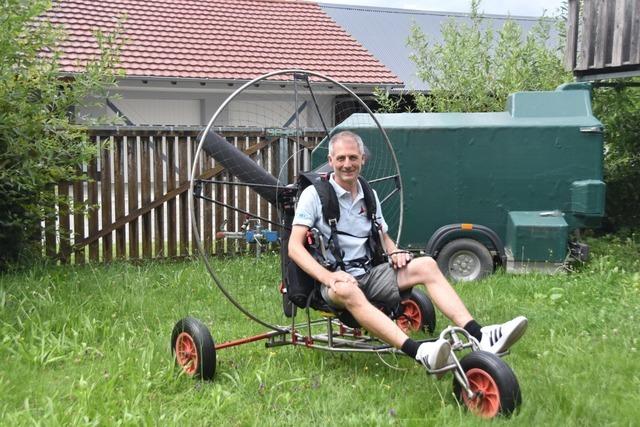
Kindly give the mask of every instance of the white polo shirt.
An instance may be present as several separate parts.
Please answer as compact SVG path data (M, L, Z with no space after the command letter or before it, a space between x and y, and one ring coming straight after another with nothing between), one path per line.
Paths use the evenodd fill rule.
M337 229L350 235L339 234L339 240L340 247L344 252L344 258L345 262L367 256L367 239L372 226L367 214L363 191L360 182L358 182L358 193L354 200L349 192L336 183L332 174L329 180L337 195L340 212L340 218L338 222ZM301 194L297 204L295 215L292 224L297 225L303 225L310 228L317 228L323 236L326 246L331 235L331 229L323 218L321 201L316 189L313 185L309 185ZM387 233L388 227L383 217L379 199L374 189L376 204L376 219L381 226L383 232ZM354 276L359 276L365 273L364 269L352 267L346 271ZM329 250L326 251L330 260L334 263L335 259Z

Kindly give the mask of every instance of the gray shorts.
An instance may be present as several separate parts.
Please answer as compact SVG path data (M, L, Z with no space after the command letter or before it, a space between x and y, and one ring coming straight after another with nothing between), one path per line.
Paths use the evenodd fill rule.
M387 262L376 266L362 276L356 277L359 287L370 302L384 305L388 307L395 307L400 301L399 289L397 279L397 272ZM341 305L332 301L329 296L329 287L321 285L321 294L326 303L330 306L337 309L344 308Z

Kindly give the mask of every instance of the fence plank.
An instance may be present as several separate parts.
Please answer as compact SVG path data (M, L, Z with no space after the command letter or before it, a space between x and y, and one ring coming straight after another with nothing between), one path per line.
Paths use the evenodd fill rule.
M640 64L640 0L634 0L633 3L633 9L631 13L630 45L629 48L629 62L633 64Z
M52 213L45 216L44 227L44 232L45 256L52 259L56 256L57 252L56 229L56 220L58 216ZM51 186L50 189L54 196L56 196L56 186Z
M164 137L154 138L153 144L154 160L154 194L153 198L154 202L159 201L164 194L165 171L164 152L163 148L164 142ZM154 220L155 257L165 257L165 240L164 203L154 207Z
M167 216L166 220L167 228L168 257L172 258L176 257L177 251L176 245L177 241L176 214L177 216L176 203L176 199L171 199L167 201ZM167 138L167 191L170 192L176 188L176 156L175 152L176 146L176 141L177 137L173 136Z
M198 250L195 235L197 230L199 239L201 240L203 235L202 230L203 223L201 218L202 212L202 200L198 199L193 200L194 213L193 215L196 220L196 225L195 229L191 223L191 218L188 219L192 230L190 234L191 243L190 248L191 255L198 255ZM190 164L193 164L195 160L195 155L198 144L197 138L193 138L189 137L189 147L191 159ZM195 176L199 176L204 168L204 157L202 152L195 166ZM191 168L189 168L188 173L191 177ZM189 184L188 180L186 184Z
M582 70L587 70L592 63L593 59L594 45L593 41L596 33L595 29L596 15L596 1L589 1L584 3L583 22L582 26L581 49L580 60L577 69Z
M215 230L216 232L222 229L224 221L224 211L221 205L216 204L215 209ZM216 184L214 189L215 193L214 199L218 201L224 201L224 186L220 184ZM224 254L224 239L216 239L215 252L218 256ZM226 173L221 173L214 178L220 180L224 180L226 176Z
M88 174L89 178L88 187L88 202L89 206L88 215L89 213L88 222L88 231L89 235L95 234L99 229L99 219L98 180L99 178L97 170L97 159L93 159L88 165ZM95 262L99 260L99 241L94 241L89 246L89 257L90 261Z
M150 146L152 142L150 141L153 137L144 136L140 138L140 186L141 194L140 196L141 206L147 206L151 200L151 159ZM142 257L149 260L152 256L152 235L151 212L147 212L142 215L141 227L142 243Z
M73 234L74 248L74 262L77 264L83 264L85 261L85 246L76 246L75 243L84 239L85 231L84 214L85 210L84 187L84 181L74 181L73 186L73 208L74 212L73 216L74 220L74 230Z
M138 141L139 137L133 136L127 138L127 180L126 185L127 189L128 209L127 213L137 210L138 206L138 172L137 149ZM129 222L128 227L129 259L139 259L139 253L138 218L134 218Z
M115 219L118 221L125 216L125 156L125 147L127 136L114 139L114 169ZM126 236L125 223L122 226L116 229L116 258L126 258Z
M184 257L189 256L189 243L190 239L189 230L189 219L188 192L185 192L179 195L179 217L180 237L180 256ZM180 186L188 184L188 171L189 167L188 156L188 151L189 139L180 138L178 139L179 149L179 184Z
M58 186L59 190L58 193L61 197L58 208L59 214L59 224L60 246L59 258L62 264L68 264L71 260L71 235L70 220L69 197L69 182L61 182Z
M260 150L260 164L265 170L269 171L270 162L268 156L268 146ZM269 218L269 207L270 205L266 199L260 197L260 215L264 218ZM261 225L266 228L270 226L268 223L262 223ZM261 141L258 139L258 143Z
M274 145L269 146L270 162L270 168L274 176L279 180L279 174L277 156L277 152ZM274 206L272 209L272 215L270 219L277 222L278 218L277 214L277 210Z
M248 189L245 187L238 187L238 202L237 206L241 209L247 211L247 195ZM250 143L249 137L245 136L236 137L237 146L240 150L245 151L248 147ZM246 251L248 245L245 240L238 240L238 250L241 254ZM238 214L238 218L239 226L241 226L244 220L245 215L241 214Z
M578 43L579 25L579 16L580 0L568 0L567 36L567 44L565 50L564 63L566 71L572 71L576 66L576 56Z
M203 202L203 209L204 225L203 234L204 248L207 255L213 254L214 233L213 224L213 204L209 202ZM209 155L204 152L202 152L201 156L204 162L204 167L202 169L213 168L213 160ZM213 193L212 185L205 185L203 188L203 193L205 197L210 198L212 197Z
M101 162L100 180L101 194L101 204L100 208L101 212L102 226L103 229L112 223L112 193L111 188L112 176L111 172L112 152L108 142L101 140L100 144ZM111 232L102 236L103 259L108 262L113 259L112 233ZM113 138L109 141L113 144Z

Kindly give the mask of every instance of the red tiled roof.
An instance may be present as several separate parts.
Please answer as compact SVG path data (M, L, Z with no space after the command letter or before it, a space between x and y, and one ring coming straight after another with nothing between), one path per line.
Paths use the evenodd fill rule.
M124 43L119 63L128 76L209 79L230 79L249 80L271 71L289 68L300 68L325 74L343 83L402 84L395 75L322 11L318 4L297 0L60 0L43 16L50 21L63 25L68 37L61 45L63 52L61 63L64 72L82 72L82 64L99 53L93 32L99 29L105 32L114 31L119 18L124 17Z

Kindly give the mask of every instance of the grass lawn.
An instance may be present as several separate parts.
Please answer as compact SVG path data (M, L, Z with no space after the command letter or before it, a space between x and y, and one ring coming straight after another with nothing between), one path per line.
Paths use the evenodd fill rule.
M177 374L168 345L174 322L190 314L208 325L217 343L264 331L262 327L250 321L228 303L209 278L200 261L174 263L114 264L107 266L39 267L0 276L0 337L0 424L9 425L344 425L485 425L456 404L452 391L450 373L440 381L426 375L418 365L405 357L324 353L291 347L268 349L260 342L219 351L216 381L204 383ZM499 419L496 423L534 426L579 425L637 425L640 419L640 361L640 238L611 237L591 241L593 259L573 273L553 276L497 274L480 283L455 285L480 323L499 322L521 313L530 319L530 329L506 360L518 376L524 401L518 412L509 419ZM286 324L277 290L279 270L275 256L264 256L259 262L252 258L217 260L214 265L226 286L247 306L269 321ZM438 331L448 323L439 315Z

